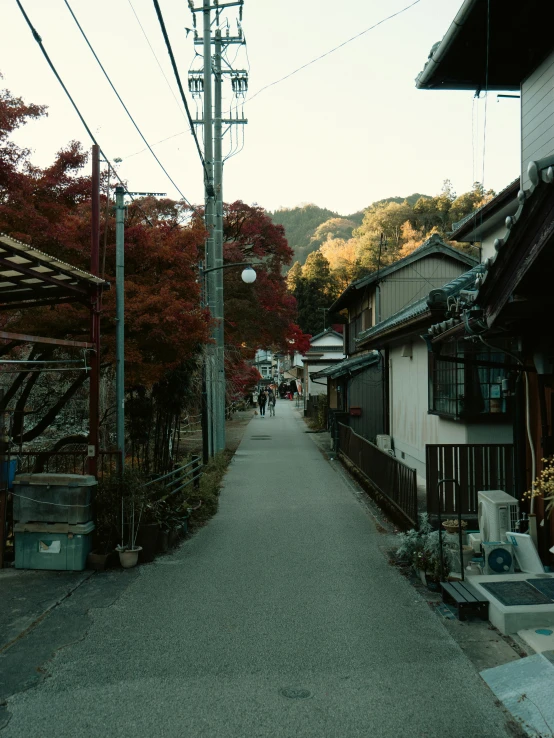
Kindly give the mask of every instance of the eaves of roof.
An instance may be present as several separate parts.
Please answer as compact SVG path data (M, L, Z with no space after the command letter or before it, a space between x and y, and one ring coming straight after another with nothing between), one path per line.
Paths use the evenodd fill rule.
M503 221L508 216L514 214L518 207L517 195L520 185L520 181L518 177L486 204L457 223L453 224L454 231L449 235L452 241L478 241L490 229Z
M380 354L375 351L371 351L360 356L356 356L345 359L341 362L316 373L310 373L310 378L323 378L325 377L334 378L359 371L369 366L379 362L380 358Z
M352 283L346 289L329 308L329 312L336 312L347 306L350 298L353 293L370 285L383 281L386 277L411 264L427 256L434 254L442 254L471 266L475 265L477 260L473 257L460 251L445 243L437 234L433 234L429 239L407 256L380 270L375 272Z
M442 40L433 46L423 70L416 78L416 87L420 89L474 90L520 90L520 84L547 55L553 47L551 29L545 21L545 0L465 0Z

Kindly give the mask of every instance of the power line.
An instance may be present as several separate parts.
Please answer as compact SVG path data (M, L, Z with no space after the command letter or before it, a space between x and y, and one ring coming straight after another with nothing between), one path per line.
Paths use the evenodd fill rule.
M127 0L139 25L143 34L154 57L162 74L182 116L186 119L186 116L182 109L171 85L155 52L151 44L147 34L133 5L131 0Z
M43 45L42 39L32 24L21 3L20 0L16 1L29 27L45 58L78 115L89 136L93 143L99 147L99 151L103 156L118 180L132 200L143 214L148 223L153 227L153 224L146 213L134 199L129 192L127 187L115 169L109 165L109 160L95 138L76 104L61 78Z
M167 32L158 0L153 0L158 19L170 58L177 83L186 112L192 135L195 141L198 152L204 171L206 182L209 180L206 164L204 158L196 133L193 120L191 116L189 108L173 53L171 45Z
M155 153L143 134L115 87L90 42L74 13L68 1L64 0L67 7L89 48L101 69L111 87L135 128L160 167L171 183L175 188L185 202L194 210L194 208L169 174Z
M289 78L297 73L341 48L391 19L402 14L420 2L422 0L415 0L411 4L391 15L385 18L333 48L296 69L285 76L263 87L245 102L249 102L259 95L265 90Z

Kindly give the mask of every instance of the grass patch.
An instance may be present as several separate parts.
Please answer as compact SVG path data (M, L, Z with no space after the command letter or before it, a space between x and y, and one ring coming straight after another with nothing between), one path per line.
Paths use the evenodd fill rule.
M199 508L191 511L189 521L189 529L192 533L199 528L205 525L216 513L218 509L219 497L223 479L233 455L230 451L219 452L214 458L212 458L203 470L203 474L200 480L200 488L194 494L189 496L191 506L195 507L199 501L203 502Z

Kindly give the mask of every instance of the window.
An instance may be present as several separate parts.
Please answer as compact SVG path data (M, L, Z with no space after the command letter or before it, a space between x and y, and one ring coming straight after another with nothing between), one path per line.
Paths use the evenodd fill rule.
M504 416L508 413L507 401L502 392L502 380L506 378L509 370L506 365L515 363L502 352L495 352L482 345L465 342L443 344L440 355L430 354L429 375L429 411L445 417L474 420L480 417L493 417ZM504 348L511 350L507 344Z

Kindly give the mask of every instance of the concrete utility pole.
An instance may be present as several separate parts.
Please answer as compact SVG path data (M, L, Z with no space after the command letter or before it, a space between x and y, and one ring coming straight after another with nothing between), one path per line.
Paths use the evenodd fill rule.
M216 293L215 298L215 310L214 317L217 322L215 330L216 346L216 363L214 416L215 424L215 452L225 450L226 440L225 436L226 400L224 333L224 321L223 244L223 172L222 149L222 98L221 49L221 32L218 27L215 34L214 59L214 86L215 90L214 109L215 116L214 125L214 182L216 198L215 202L214 257L214 266L219 268L214 271Z
M124 468L125 450L125 420L124 393L125 389L124 378L124 241L124 224L125 212L124 197L125 189L121 186L117 186L115 191L116 195L116 427L118 472L122 472Z
M211 9L210 0L203 0L203 50L204 54L203 75L204 97L204 132L205 142L204 146L205 174L205 223L208 234L206 242L205 259L206 270L215 266L214 253L214 215L215 197L213 171L212 67L211 48ZM207 400L207 426L205 430L208 436L208 447L209 455L213 456L216 449L214 427L214 417L216 392L214 347L210 344L206 349L205 361ZM216 313L215 294L215 277L213 271L207 273L206 280L207 301L211 315L215 317Z
M204 446L204 458L225 449L225 418L226 396L224 333L223 248L223 168L222 141L225 134L221 126L246 125L247 120L236 112L236 117L222 118L222 80L225 74L231 76L233 93L238 97L246 95L248 73L244 70L235 70L226 62L229 69L222 69L222 53L230 44L245 44L240 24L244 0L232 0L228 3L217 0L203 0L201 7L194 7L193 0L188 0L193 17L195 32L195 45L203 47L203 69L194 69L189 71L189 88L194 98L204 94L204 110L202 119L196 118L195 125L204 125L204 157L206 168L205 222L208 233L206 244L205 271L203 277L207 304L215 324L212 333L213 345L209 345L205 351L203 382L203 423L204 433L208 438ZM226 36L222 36L220 25L222 10L235 6L239 7L238 34L231 37L227 24ZM196 30L196 12L203 15L203 32L201 38ZM211 19L211 10L216 12L216 31L212 38ZM214 106L212 110L212 73L214 77ZM212 59L212 42L214 46L214 55Z

